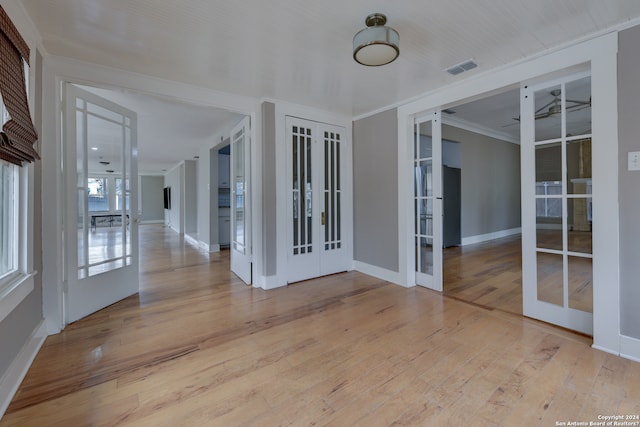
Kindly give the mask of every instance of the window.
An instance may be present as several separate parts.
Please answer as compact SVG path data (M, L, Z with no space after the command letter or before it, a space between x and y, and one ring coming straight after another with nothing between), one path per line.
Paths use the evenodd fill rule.
M88 208L89 212L109 211L109 195L107 178L94 178L90 177L88 180Z
M536 216L539 218L562 218L562 198L545 197L536 199ZM562 196L562 183L559 181L543 181L536 183L536 195L541 196Z
M0 161L0 267L0 279L5 278L17 270L17 236L18 202L17 198L18 194L18 171L16 166L4 161Z
M40 157L34 146L38 138L29 109L29 63L30 49L4 10L0 5L0 43L3 47L0 51L0 116L1 123L0 140L0 321L10 314L17 305L30 294L34 287L34 283L32 271L33 195L29 190L33 176L33 168L28 165Z
M123 192L122 183L122 178L116 178L115 181L116 194L115 205L115 210L119 211L123 210L122 207ZM125 211L129 211L129 194L130 196L129 180L127 179L125 183L125 187L124 191L126 200Z
M125 201L125 211L129 211L129 199L130 195L129 180L126 180L124 190L122 187L122 178L115 178L112 176L93 176L88 178L88 208L89 212L114 212L122 210L123 196Z

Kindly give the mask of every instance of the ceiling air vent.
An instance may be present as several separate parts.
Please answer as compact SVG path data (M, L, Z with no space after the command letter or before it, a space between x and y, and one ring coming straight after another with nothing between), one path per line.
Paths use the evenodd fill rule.
M477 67L478 65L473 59L469 59L469 60L463 62L459 64L457 64L445 70L450 74L453 75L457 75Z

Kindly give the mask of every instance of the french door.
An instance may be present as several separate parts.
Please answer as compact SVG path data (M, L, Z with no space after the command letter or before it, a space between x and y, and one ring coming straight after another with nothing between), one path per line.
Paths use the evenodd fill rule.
M67 324L138 292L138 251L137 184L136 113L70 84L66 84L64 163L66 188L65 223L65 256L66 260L64 304L65 320Z
M594 226L592 215L592 179L591 76L586 72L531 86L524 86L521 91L521 133L523 261L523 311L525 315L588 334L593 334L593 279L592 230Z
M251 203L250 180L250 117L245 117L231 132L230 180L231 184L231 240L230 244L231 258L231 271L247 284L252 284L251 237Z
M287 182L288 264L288 283L348 270L350 265L346 228L345 155L347 144L344 128L290 117L286 117Z
M442 292L442 263L443 257L442 248L443 244L442 237L443 208L442 199L442 150L440 110L415 120L413 149L414 189L413 205L414 211L415 265L415 284Z

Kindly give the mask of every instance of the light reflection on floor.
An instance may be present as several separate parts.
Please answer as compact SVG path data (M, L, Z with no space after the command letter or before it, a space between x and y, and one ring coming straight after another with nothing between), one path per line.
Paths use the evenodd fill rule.
M88 239L88 263L84 261L86 256L85 251L84 238L82 230L78 230L78 255L79 279L87 277L87 265L89 265L88 272L88 277L118 268L123 267L123 252L127 254L127 264L130 263L131 248L130 243L130 234L128 228L126 231L126 245L123 244L123 232L122 227L98 227L89 231L87 235Z

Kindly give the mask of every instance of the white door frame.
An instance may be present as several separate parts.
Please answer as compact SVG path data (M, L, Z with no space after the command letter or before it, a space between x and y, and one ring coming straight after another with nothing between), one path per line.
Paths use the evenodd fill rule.
M593 109L593 140L607 140L606 148L593 146L593 162L593 210L594 222L600 217L605 224L593 233L594 279L594 347L616 354L620 352L619 256L618 175L617 90L617 33L611 33L578 44L479 75L473 76L432 92L417 100L398 107L398 139L399 183L407 182L411 154L409 150L414 116L420 112L460 103L467 99L479 96L504 87L535 79L554 72L587 63L591 64ZM412 190L399 185L398 190L399 218L399 280L406 286L411 286L412 262L408 259L413 256L413 242L409 240L412 215L410 203Z
M262 240L261 205L262 148L260 143L261 115L261 100L244 96L225 94L217 91L173 81L158 79L135 73L61 57L46 57L43 69L42 95L43 109L51 113L43 115L42 134L51 136L48 144L42 144L42 204L47 207L47 215L43 215L42 240L48 242L49 250L43 251L43 313L48 334L56 334L64 328L63 303L63 258L62 254L63 242L61 234L64 202L62 196L65 183L60 172L63 150L61 113L64 108L63 83L70 83L116 90L126 90L160 96L180 102L224 109L252 117L251 135L252 147L251 165L252 170L254 215L252 224L255 259L253 265L254 271L262 272ZM254 273L254 286L259 286L265 281Z

